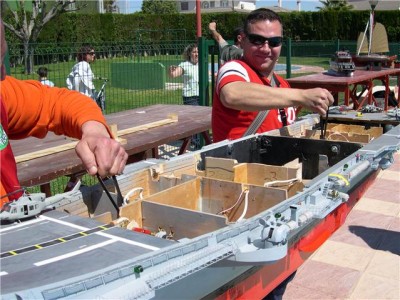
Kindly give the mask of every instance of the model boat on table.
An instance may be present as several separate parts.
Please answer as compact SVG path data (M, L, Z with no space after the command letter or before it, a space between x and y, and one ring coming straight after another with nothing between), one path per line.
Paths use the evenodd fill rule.
M335 75L340 76L352 76L355 70L355 65L349 52L349 51L345 50L347 51L336 51L334 55L332 57L330 61L330 67L329 72Z
M393 161L393 154L399 147L400 126L365 144L311 139L301 137L307 129L311 129L319 122L314 115L282 130L209 145L201 150L166 160L148 160L129 165L117 179L124 199L119 201L110 179L106 183L114 202L122 202L118 213L100 186L82 187L74 202L70 198L56 210L44 213L35 218L18 223L3 223L1 227L1 287L2 299L110 299L187 299L243 297L262 298L300 266L344 221L348 213L380 170L388 167Z

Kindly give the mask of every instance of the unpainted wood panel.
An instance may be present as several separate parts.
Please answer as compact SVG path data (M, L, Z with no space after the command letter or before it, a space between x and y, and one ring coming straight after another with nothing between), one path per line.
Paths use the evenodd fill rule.
M208 177L217 179L233 181L234 179L234 169L233 171L234 166L238 163L236 160L232 159L219 158L211 157L206 157L205 160L205 176Z
M173 239L192 238L217 230L226 226L226 218L219 216L169 206L158 203L142 201L143 215L143 228L150 230L153 232L157 232L158 228L162 228L168 233L173 232Z
M189 181L154 194L147 197L143 200L174 206L194 210L199 210L200 194L200 178L196 178Z

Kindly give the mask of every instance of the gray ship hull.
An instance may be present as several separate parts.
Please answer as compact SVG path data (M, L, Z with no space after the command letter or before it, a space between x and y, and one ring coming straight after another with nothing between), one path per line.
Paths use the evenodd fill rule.
M1 224L1 299L127 299L194 299L223 297L239 291L244 295L251 282L261 280L260 288L251 291L254 297L260 298L274 288L294 271L344 222L346 215L381 169L389 166L393 159L392 154L399 149L400 126L398 126L366 145L334 141L325 141L275 136L269 134L257 135L231 142L226 141L208 146L201 150L165 161L157 160L144 161L128 166L124 174L118 177L123 194L140 185L144 190L143 198L131 200L122 207L120 215L136 219L139 227L153 232L160 226L174 228L173 239L166 239L105 224L94 220L57 211L51 211L21 223ZM221 158L223 162L236 162L233 169L247 167L255 172L268 166L280 166L297 159L301 162L300 173L305 182L302 191L290 193L290 189L270 188L255 182L229 181L227 173L216 172L217 168L210 168L211 162L221 163ZM111 210L115 220L116 213L100 187L93 187L77 196L77 200L89 198L92 202L90 214L97 216ZM199 193L192 208L188 203L194 193L190 188ZM242 201L229 211L233 196ZM288 196L275 202L274 198L284 194ZM224 215L220 213L221 207L229 212ZM297 127L303 129L304 124Z

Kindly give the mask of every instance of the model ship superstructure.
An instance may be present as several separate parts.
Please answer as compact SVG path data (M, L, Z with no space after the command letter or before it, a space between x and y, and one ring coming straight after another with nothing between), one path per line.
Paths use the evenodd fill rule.
M355 65L350 54L348 50L344 50L342 51L337 51L332 57L330 61L330 69L329 71L336 75L341 76L352 76L355 70Z
M301 263L300 258L305 259L330 235L343 221L343 217L359 198L364 186L379 169L388 167L394 159L392 155L399 147L400 128L396 128L366 145L345 142L278 136L276 132L248 137L233 141L224 141L169 160L149 160L129 165L118 179L120 189L125 198L117 219L117 213L100 186L81 189L83 202L90 216L119 224L124 223L129 230L110 225L98 224L90 227L83 224L83 219L55 212L38 217L39 220L69 227L59 243L44 239L35 244L39 246L52 243L52 249L31 249L29 243L18 250L33 261L41 259L34 267L15 267L13 246L7 246L7 230L12 230L13 225L2 228L2 271L11 273L2 276L2 299L15 299L16 295L22 299L95 298L163 299L217 297L221 287L230 285L231 280L263 270L273 275L280 263L286 266L282 272L293 272ZM291 127L297 132L303 132L316 124L315 118L307 118ZM36 282L19 284L21 275L34 271ZM62 209L73 211L72 203L67 203ZM55 255L64 248L68 255ZM42 260L47 250L51 258ZM53 277L43 275L58 270ZM111 188L111 182L106 182L107 187ZM112 192L115 202L118 196ZM86 244L83 248L74 248Z

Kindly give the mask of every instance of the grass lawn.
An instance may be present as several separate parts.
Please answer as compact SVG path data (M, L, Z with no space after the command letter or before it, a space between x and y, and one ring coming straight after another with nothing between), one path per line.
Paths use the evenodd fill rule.
M111 63L133 63L136 61L132 58L126 57L125 58L103 59L97 59L92 65L92 69L96 77L106 78L110 80L107 84L106 89L106 113L116 112L134 108L157 104L182 104L182 89L149 89L137 90L117 87L113 86L111 70ZM43 64L49 69L49 79L53 81L57 87L66 87L65 80L75 62L61 62L52 64ZM318 57L292 57L290 62L294 65L320 66L326 70L329 69L329 59ZM140 62L154 62L163 64L166 71L169 65L179 63L181 60L180 56L174 56L143 57ZM65 176L51 182L51 187L52 193L61 193L67 181ZM24 75L22 67L14 67L11 72L14 77L21 79L32 79L37 80L37 74ZM89 176L83 176L84 184L90 185L97 183L97 179ZM166 76L166 83L182 83L182 78L175 79L171 79ZM103 79L95 79L95 85L99 90L103 82ZM292 73L292 77L303 76L311 73ZM281 57L279 63L286 63L286 57ZM31 192L39 190L37 186L29 189ZM310 112L304 109L302 109L301 116ZM394 80L390 84L395 84Z
M113 85L112 63L133 63L138 62L137 58L129 57L121 57L123 58L102 59L98 59L91 65L93 72L97 78L105 78L109 79L105 89L106 93L106 114L119 111L156 104L182 104L182 89L133 89L116 87L115 82ZM61 62L50 64L41 64L48 68L48 78L54 82L57 87L66 87L65 81L75 62L71 61L69 62ZM172 64L177 64L181 61L181 57L176 55L150 56L140 58L141 63L149 62L160 63L167 69ZM330 66L328 60L320 57L312 58L292 57L292 64L318 66L326 69ZM30 79L37 80L37 75L33 74L27 75L23 73L23 67L18 66L11 69L11 72L14 77L21 79ZM166 84L182 84L182 78L172 79L165 75ZM98 91L103 83L103 79L96 79L94 83ZM280 63L286 63L286 58L281 56ZM131 81L143 80L143 78L135 77ZM151 75L148 79L151 82L156 77ZM305 74L292 74L292 77L299 76ZM39 68L39 65L34 68Z

